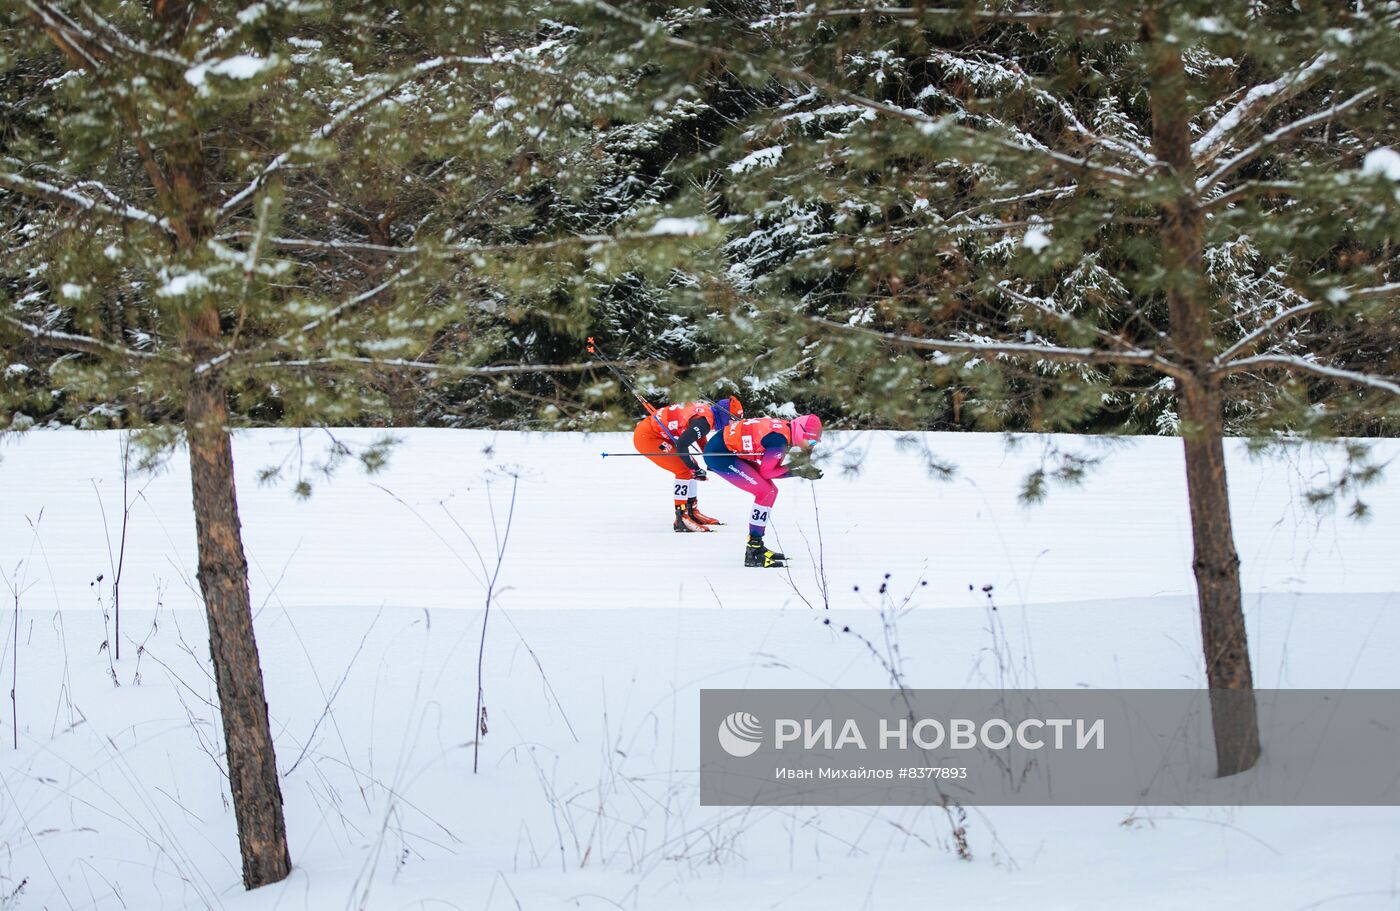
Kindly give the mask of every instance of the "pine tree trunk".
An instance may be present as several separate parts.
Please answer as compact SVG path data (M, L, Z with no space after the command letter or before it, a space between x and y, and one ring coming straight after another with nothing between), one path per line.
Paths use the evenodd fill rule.
M1194 550L1193 567L1196 581L1205 665L1210 695L1218 774L1223 777L1252 768L1259 756L1260 746L1239 574L1239 561L1233 539L1223 441L1220 395L1218 389L1204 384L1189 383L1178 399L1182 427Z
M1163 264L1169 277L1167 295L1171 341L1191 376L1179 382L1178 403L1183 438L1194 547L1194 567L1219 776L1224 776L1250 769L1258 759L1260 746L1239 574L1239 561L1233 539L1223 441L1222 397L1211 366L1211 314L1204 273L1204 223L1195 188L1185 75L1178 43L1160 39L1154 12L1144 19L1144 38L1149 43L1154 154L1169 167L1181 190L1161 207Z
M213 372L193 375L188 383L184 425L188 442L198 550L198 576L207 612L211 648L226 744L226 758L239 837L245 887L250 889L284 879L291 872L282 803L258 652L253 629L246 560L241 541L225 393L221 379ZM170 130L161 158L147 145L133 108L124 109L146 170L181 249L203 243L213 228L212 212L218 203L206 181L201 134L187 110L173 110L174 121L188 130ZM159 42L168 47L176 47L201 12L187 0L152 0L150 15L164 30ZM96 42L83 42L80 34L51 26L35 7L32 16L54 43L80 69L108 59L108 50ZM197 361L218 352L221 329L218 309L212 306L190 318L182 345Z
M282 801L257 646L254 635L245 556L238 513L225 389L217 374L194 375L188 390L186 419L198 547L198 576L207 611L210 641L226 744L226 758L241 850L244 886L249 889L281 880L291 872Z
M390 427L414 427L418 424L416 407L420 391L418 385L410 377L390 374L385 376L383 380L390 411L389 417Z

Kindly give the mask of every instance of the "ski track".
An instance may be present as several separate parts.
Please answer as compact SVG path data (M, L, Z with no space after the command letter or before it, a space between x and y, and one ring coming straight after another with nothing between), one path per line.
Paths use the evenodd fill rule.
M741 566L748 498L719 478L701 483L701 505L729 524L708 535L672 533L669 478L644 458L600 458L601 451L631 452L625 434L542 434L420 430L395 431L402 440L385 471L368 477L352 459L330 481L316 475L329 437L305 430L300 458L291 431L250 431L236 435L235 465L254 602L276 596L285 607L383 605L437 609L479 606L482 572L497 556L492 511L503 529L513 471L521 475L516 515L504 566L501 603L510 608L716 607L773 608L819 601L817 563L823 563L832 595L878 584L887 571L896 586L927 579L926 606L964 606L969 586L991 585L1003 604L1192 594L1191 545L1179 439L1134 437L1113 446L1083 437L1028 438L1012 452L998 434L922 434L928 448L960 468L952 481L931 480L920 454L899 450L896 433L829 434L826 479L782 481L768 541L794 559L791 572L756 573ZM1287 459L1254 459L1236 442L1230 448L1232 506L1246 592L1376 592L1396 589L1391 553L1400 533L1400 484L1388 481L1365 492L1376 518L1365 524L1307 509L1300 493L1328 476L1328 462L1303 452ZM89 582L109 571L99 492L115 548L121 510L120 443L116 433L46 432L0 450L0 484L8 520L0 529L0 552L7 566L27 553L34 537L26 518L42 516L39 535L56 573L57 592L34 592L35 606L90 609ZM151 604L162 582L168 607L198 606L190 590L196 564L187 466L180 451L155 478L135 478L122 592L131 604ZM1017 500L1022 481L1048 441L1105 459L1079 489L1053 489L1045 503L1027 507ZM289 493L299 460L316 489L304 502ZM259 485L258 470L280 463L285 471L280 485ZM379 432L343 429L335 436L358 448ZM844 476L839 463L863 451L860 474ZM1378 443L1381 460L1400 454L1400 444ZM818 559L818 508L824 559Z

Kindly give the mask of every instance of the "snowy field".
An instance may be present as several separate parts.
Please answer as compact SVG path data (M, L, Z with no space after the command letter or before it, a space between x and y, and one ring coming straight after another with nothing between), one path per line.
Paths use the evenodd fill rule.
M672 534L667 478L646 460L598 457L630 449L628 436L408 430L385 471L368 478L351 462L328 482L314 476L325 433L249 432L236 439L241 509L295 870L286 882L243 894L195 572L188 475L179 457L155 477L132 476L121 579L121 661L99 646L114 635L100 605L109 602L124 509L119 435L37 431L0 449L0 563L7 584L0 675L17 698L0 709L0 908L343 909L679 908L1400 909L1400 808L998 808L966 811L967 862L952 851L950 818L930 809L728 809L697 806L698 692L702 687L888 686L889 674L857 634L879 644L893 607L902 676L910 686L1183 687L1203 684L1179 440L1052 441L1107 458L1079 489L1054 489L1039 507L1018 503L1019 484L1050 441L1030 437L1011 452L999 436L926 434L912 450L891 434L831 435L826 479L782 481L769 542L795 559L788 572L742 568L744 496L718 479L701 485L701 507L731 524L710 535ZM1232 495L1258 685L1288 687L1400 687L1399 479L1367 492L1375 516L1364 525L1305 507L1303 494L1337 469L1315 453L1255 459L1231 447ZM489 728L473 775L472 722L486 586L500 563L483 664ZM951 481L930 478L920 447L959 467ZM291 496L297 465L317 485L309 501ZM259 468L282 464L281 486L258 486ZM349 430L336 436L358 448L375 434ZM861 472L844 474L838 464L860 456Z

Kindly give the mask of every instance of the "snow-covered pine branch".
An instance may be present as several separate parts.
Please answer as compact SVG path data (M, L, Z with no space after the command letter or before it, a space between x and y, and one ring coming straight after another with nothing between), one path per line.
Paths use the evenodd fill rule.
M1216 375L1228 375L1258 368L1275 368L1294 373L1301 372L1337 380L1386 392L1400 397L1400 378L1379 377L1360 372L1327 365L1299 356L1264 354L1234 360L1216 369Z
M1271 108L1302 91L1319 78L1335 58L1330 53L1321 53L1298 69L1285 74L1270 82L1255 86L1248 90L1243 98L1221 117L1192 144L1191 155L1199 169L1209 165L1226 149L1237 132L1254 124Z
M1209 212L1230 206L1253 197L1263 198L1295 193L1303 188L1302 182L1287 180L1260 180L1258 181L1246 181L1217 196L1207 196L1212 192L1218 192L1221 188L1217 185L1205 191L1206 196L1199 206L1203 212Z
M390 256L406 256L415 255L425 252L426 247L414 245L395 246L365 242L345 240L321 240L281 236L267 236L259 239L262 244L280 249L297 250L316 250L330 252L357 253L369 253ZM237 231L220 235L219 241L246 240L259 241L258 233L249 231Z
M416 266L410 265L371 288L344 301L320 316L305 323L298 329L250 349L243 350L229 349L196 365L193 371L198 375L262 353L290 348L296 340L313 334L325 327L341 320L349 314L371 302L382 293L416 271Z
M1233 372L1236 366L1242 364L1250 365L1267 364L1275 366L1289 366L1306 371L1388 390L1391 380L1333 367L1308 358L1275 352L1257 356L1249 356L1252 351L1265 341L1283 324L1337 306L1334 301L1306 301L1279 313L1220 353L1212 362L1218 367L1229 368L1226 372ZM1386 296L1400 293L1400 283L1389 283L1362 289L1342 289L1341 300L1361 300Z
M1142 354L1142 350L1120 335L1102 329L1057 309L1048 302L1021 293L1011 288L1009 280L1004 280L995 285L999 292L1017 302L1030 307L1040 314L1050 317L1078 331L1089 331L1102 341L1121 351ZM1162 372L1170 374L1176 371L1176 367L1163 358L1157 368Z
M0 186L25 195L75 207L80 210L118 219L142 224L170 232L171 226L168 219L156 216L129 203L124 202L110 189L93 181L85 181L72 188L64 188L48 182L24 177L12 172L0 172ZM76 187L84 185L99 189L111 204L101 202L77 191Z
M1254 143L1240 151L1218 166L1216 170L1197 183L1198 192L1206 192L1226 176L1264 150L1285 140L1321 124L1326 123L1377 95L1379 90L1373 86L1362 90L1344 101L1296 120L1269 133Z
M1238 355L1250 351L1271 334L1274 329L1287 322L1326 308L1327 303L1316 301L1309 301L1281 312L1256 329L1244 336L1215 358L1216 365L1224 365L1230 362Z
M34 18L59 47L93 71L98 70L103 59L115 56L116 51L73 19L62 9L38 0L24 0L24 4ZM95 57L94 50L102 53L104 58Z
M127 34L112 24L86 2L80 2L78 6L81 12L92 24L95 28L126 52L177 66L183 69L191 63L183 56L167 48L154 47ZM115 48L108 44L107 48L115 53ZM51 8L53 4L43 4Z
M50 347L72 352L99 355L114 355L125 359L150 362L171 360L159 354L133 349L117 344L88 336L51 329L30 323L7 314L0 314L0 318L8 325L41 343Z
M932 61L941 63L948 69L961 76L985 77L990 74L998 89L1013 86L1057 112L1072 132L1091 145L1097 145L1146 167L1153 167L1157 160L1144 148L1129 138L1108 136L1089 129L1065 100L1038 83L1016 60L989 50L959 53L941 50L929 55Z
M747 52L733 48L704 43L662 32L654 22L634 16L603 0L590 0L590 5L610 16L638 28L645 35L658 37L667 44L692 53L696 52L720 59L734 60L753 66L761 66L800 83L818 88L834 99L857 105L876 113L907 122L928 133L935 133L957 128L943 119L930 116L922 111L875 99L848 89L830 79L823 78L802 67L762 60ZM1007 138L988 133L983 137L989 142L1014 153L1035 155L1063 170L1077 175L1092 174L1110 184L1122 184L1137 179L1140 174L1119 167L1091 162L1089 155L1079 157L1045 147L1039 147L1016 137Z
M398 74L379 87L346 106L310 134L305 145L331 138L363 111L383 101L409 81L446 67L472 65L487 65L509 61L505 54L498 57L473 57L469 56L439 57L421 62ZM289 165L297 149L280 152L244 187L219 206L218 220L223 221L236 212L270 179Z
M509 254L527 254L579 247L590 253L596 253L608 246L646 242L660 242L668 238L703 235L708 223L700 219L661 219L651 230L602 234L588 233L572 234L540 241L524 241L517 243L454 243L431 245L390 246L356 241L327 241L279 236L265 237L262 242L270 246L287 249L322 250L329 252L359 252L398 256L411 256L431 253L441 258L453 258L472 255ZM254 239L255 232L232 232L221 236L221 240Z
M472 366L443 362L430 362L400 358L379 358L360 356L324 356L320 357L252 362L243 366L249 369L273 368L290 369L306 369L318 367L365 367L408 370L457 376L495 376L550 373L554 374L577 373L605 369L606 365L600 362L590 361L566 364L517 364Z
M1349 299L1365 299L1395 296L1400 296L1400 282L1392 282L1368 288L1358 289L1353 288L1347 289Z
M1089 12L1066 12L1029 9L1004 9L960 6L950 7L866 6L820 10L798 11L774 14L751 22L751 27L757 29L787 22L835 19L876 15L915 21L920 17L932 17L956 20L972 19L982 22L997 22L1036 26L1052 25L1070 22L1082 27L1098 29L1123 26L1122 19L1096 16Z
M1075 183L1030 191L1009 196L997 197L980 202L975 205L947 216L945 220L949 222L968 217L989 208L998 208L1046 198L1057 200L1066 198L1076 192L1078 187Z
M1138 349L1117 351L1089 348L1074 348L1005 341L967 341L922 338L845 324L818 317L808 317L814 324L839 332L873 338L898 346L942 352L959 352L1024 359L1084 364L1140 366L1148 367L1169 375L1183 375L1185 370L1150 350Z

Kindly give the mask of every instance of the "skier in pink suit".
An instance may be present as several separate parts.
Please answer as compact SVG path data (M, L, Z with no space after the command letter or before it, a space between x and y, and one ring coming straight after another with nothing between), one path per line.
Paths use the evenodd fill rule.
M818 415L804 414L790 421L770 418L757 418L731 422L722 433L713 435L705 446L704 455L709 469L754 497L749 526L750 536L746 546L744 565L752 567L783 567L786 559L783 554L766 549L762 540L777 494L776 480L790 475L816 479L822 474L815 466L807 465L800 470L783 465L784 457L793 445L808 449L821 439L822 425Z

